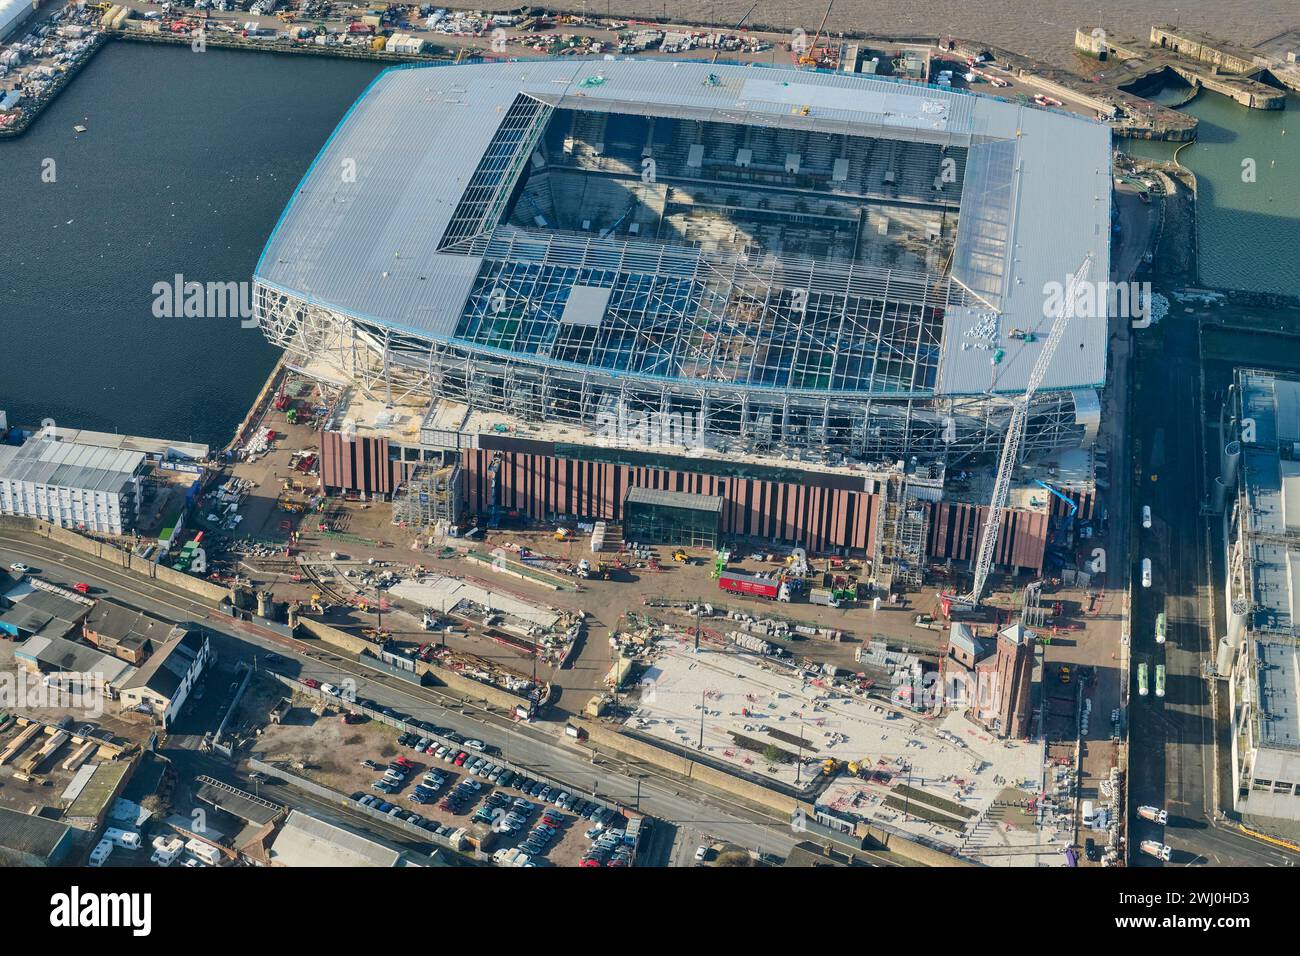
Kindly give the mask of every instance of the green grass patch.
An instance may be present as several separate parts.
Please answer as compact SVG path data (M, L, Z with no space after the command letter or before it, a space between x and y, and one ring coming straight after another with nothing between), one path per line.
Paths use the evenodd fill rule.
M893 792L909 798L913 801L924 803L958 817L969 819L977 815L976 811L970 808L904 784L900 784L893 787Z

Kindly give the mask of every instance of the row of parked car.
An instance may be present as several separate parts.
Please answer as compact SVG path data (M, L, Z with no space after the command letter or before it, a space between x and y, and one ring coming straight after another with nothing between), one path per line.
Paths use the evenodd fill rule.
M500 787L508 787L561 809L604 824L616 815L614 811L538 780L496 764L488 757L475 755L472 750L487 750L486 745L476 740L465 741L463 745L470 750L461 750L436 743L412 733L405 733L398 738L399 745L408 747L464 769L470 774Z
M358 792L353 794L351 799L359 805L375 810L395 820L400 820L419 827L439 836L448 837L454 832L456 828L440 824L433 820L427 819L418 813L405 810L400 806L384 800L374 795Z

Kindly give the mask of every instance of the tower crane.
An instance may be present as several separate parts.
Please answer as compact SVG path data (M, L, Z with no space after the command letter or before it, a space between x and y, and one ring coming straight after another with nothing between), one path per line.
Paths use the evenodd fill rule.
M964 595L942 594L945 604L971 608L978 607L992 566L997 542L1001 529L1032 399L1041 384L1070 319L1075 313L1076 289L1085 280L1093 262L1093 255L1089 252L1080 267L1068 281L1060 310L1054 319L1049 333L1030 373L1023 395L1016 400L1002 448L988 515L982 531L974 568L974 577L971 590Z

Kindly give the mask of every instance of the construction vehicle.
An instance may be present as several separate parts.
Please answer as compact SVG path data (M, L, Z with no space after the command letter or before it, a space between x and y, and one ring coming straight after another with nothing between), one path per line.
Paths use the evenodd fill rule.
M1089 253L1069 281L1062 303L1029 375L1023 395L1015 402L1001 452L997 474L986 520L981 536L974 568L974 579L970 591L963 595L947 594L942 596L946 611L955 605L971 609L979 606L995 558L997 542L999 538L1029 414L1030 403L1045 377L1054 355L1074 314L1079 285L1085 280L1092 266L1093 255Z
M822 773L828 776L833 775L839 771L841 767L840 762L833 758L826 758L821 765L821 769Z
M830 0L817 31L807 49L801 52L796 63L802 66L819 66L822 58L817 53L818 42L821 38L833 6L833 0ZM803 115L807 115L808 107L803 107Z
M809 596L810 603L821 606L836 607L840 607L840 600L832 589L814 587L810 589Z
M679 548L673 551L672 556L674 562L681 563L689 563L689 558L685 551Z
M1162 825L1167 825L1168 815L1166 810L1156 807L1148 805L1138 806L1137 812L1140 818Z
M572 533L569 529L563 528L558 528L553 535L554 540L561 541L566 541L571 537Z
M1140 850L1145 853L1162 861L1168 862L1171 858L1172 854L1172 848L1156 840L1145 840L1140 842Z
M716 580L725 572L726 566L730 556L729 550L721 550L717 552L714 566L711 577Z

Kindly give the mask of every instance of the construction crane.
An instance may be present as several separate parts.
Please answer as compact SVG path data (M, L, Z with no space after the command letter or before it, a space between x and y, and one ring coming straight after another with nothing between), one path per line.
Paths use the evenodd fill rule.
M1070 318L1074 315L1075 296L1079 284L1085 280L1094 259L1090 252L1074 275L1069 280L1060 309L1031 371L1023 394L1015 403L1003 445L988 515L982 531L974 569L974 577L971 590L964 595L946 594L941 596L946 604L970 608L978 607L994 558L995 550L1007 504L1032 399L1044 378L1053 356L1062 339Z
M833 5L833 0L830 0L823 18L811 43L805 51L801 53L797 61L799 65L806 65L817 66L820 62L816 55L816 49L829 18Z
M732 31L739 31L749 17L757 7L760 0L756 0L751 6L732 28ZM711 63L717 64L719 56L722 51L719 45L711 59ZM719 43L721 42L721 38L719 38Z

